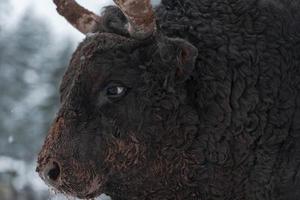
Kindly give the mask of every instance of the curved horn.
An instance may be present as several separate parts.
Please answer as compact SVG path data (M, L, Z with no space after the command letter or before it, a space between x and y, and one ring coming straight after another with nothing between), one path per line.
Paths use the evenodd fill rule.
M154 13L150 0L114 0L114 1L126 16L129 22L129 25L128 30L131 36L138 39L144 39L152 35L156 30L156 24L155 20Z
M133 38L140 39L144 39L154 34L156 30L156 24L152 7L150 0L114 0L114 1L122 11L127 18L129 22L128 31ZM64 17L77 29L84 34L96 32L104 32L105 30L102 17L97 15L81 6L74 0L53 0L57 7L58 13Z
M102 20L101 17L86 9L81 6L73 0L54 0L52 1L56 4L58 13L67 19L70 24L71 24L77 29L84 34L93 33L91 32L101 31L102 24Z

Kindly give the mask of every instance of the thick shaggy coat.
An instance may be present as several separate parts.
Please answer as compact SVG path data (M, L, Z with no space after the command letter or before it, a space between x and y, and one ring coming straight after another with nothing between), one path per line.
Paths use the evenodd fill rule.
M107 24L107 33L97 33L86 38L79 46L74 54L61 84L61 108L40 153L38 171L42 172L50 161L59 165L60 180L53 184L59 191L82 198L91 198L105 192L115 200L236 200L300 200L300 2L295 0L163 0L156 12L158 27L158 34L143 41L132 39L121 27L127 20L116 7L108 7L105 13Z

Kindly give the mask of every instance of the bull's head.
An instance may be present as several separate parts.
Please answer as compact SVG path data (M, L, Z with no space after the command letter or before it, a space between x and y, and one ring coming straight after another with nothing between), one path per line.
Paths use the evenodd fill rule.
M185 40L165 37L157 30L153 11L149 0L114 0L118 7L108 7L100 17L96 15L78 5L74 0L54 0L59 12L74 26L83 33L89 36L81 43L74 54L62 81L60 90L61 98L61 107L53 124L39 155L37 170L44 181L61 192L81 198L92 198L104 192L116 198L121 197L138 196L147 192L150 194L163 188L171 188L167 176L177 176L179 168L187 165L182 157L176 158L177 154L187 150L189 141L196 137L198 118L187 96L186 82L193 70L197 54L197 49Z

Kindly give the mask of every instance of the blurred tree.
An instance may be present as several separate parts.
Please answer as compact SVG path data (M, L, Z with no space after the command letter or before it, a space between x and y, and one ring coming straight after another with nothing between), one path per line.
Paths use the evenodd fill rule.
M5 18L8 14L11 7L10 3L8 3L10 2L6 0L2 1L4 0L0 1L0 12L1 10L0 15L0 35L3 29L3 23L5 22Z
M58 45L58 41L51 35L45 22L32 16L31 10L28 10L26 15L22 18L16 29L6 32L0 36L0 89L1 93L0 100L0 155L6 155L25 160L31 161L36 155L50 123L55 113L55 109L58 103L58 94L57 89L60 78L67 64L68 59L72 51L72 42L68 40Z

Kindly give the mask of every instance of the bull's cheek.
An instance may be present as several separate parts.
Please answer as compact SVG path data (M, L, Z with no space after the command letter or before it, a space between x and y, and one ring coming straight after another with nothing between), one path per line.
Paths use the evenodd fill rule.
M142 164L140 163L145 163L146 157L145 158L146 153L146 149L144 145L140 142L133 136L131 136L126 139L116 139L113 141L111 143L108 147L106 153L104 162L108 165L111 170L121 172L125 172L138 166Z

